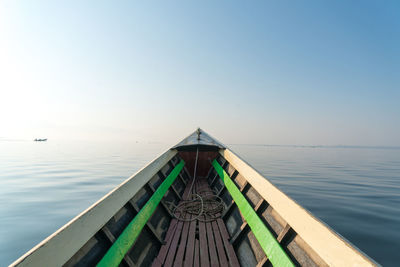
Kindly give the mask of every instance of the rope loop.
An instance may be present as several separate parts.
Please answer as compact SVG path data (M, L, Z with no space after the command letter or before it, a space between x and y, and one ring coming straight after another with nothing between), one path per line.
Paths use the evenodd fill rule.
M185 222L197 220L203 222L210 222L216 220L221 217L223 212L225 209L225 205L221 198L215 195L209 191L200 191L200 192L190 195L188 200L183 200L177 205L171 202L167 202L171 213L173 217L180 221L185 221Z

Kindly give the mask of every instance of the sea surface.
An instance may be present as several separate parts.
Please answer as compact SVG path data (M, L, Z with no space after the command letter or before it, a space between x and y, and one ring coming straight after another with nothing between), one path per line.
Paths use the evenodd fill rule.
M396 148L278 146L259 145L229 145L233 150L282 190L377 262L385 266L400 266L400 149ZM168 148L173 144L145 143L63 142L51 140L47 142L15 141L0 140L0 266L7 266L39 242L55 231Z

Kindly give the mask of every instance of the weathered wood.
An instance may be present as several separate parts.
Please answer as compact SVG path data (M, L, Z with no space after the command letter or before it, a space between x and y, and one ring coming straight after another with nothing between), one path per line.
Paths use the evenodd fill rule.
M191 222L190 223L188 237L186 253L185 254L185 261L184 259L185 266L191 266L193 263L193 259L194 255L195 247L196 242L198 242L195 238L197 221L193 221Z
M213 168L211 166L212 164L210 163L212 162L210 158L208 161L210 165L210 166L210 167L206 176L205 177L208 183L211 174L213 170Z
M176 230L172 238L172 241L168 251L167 257L164 263L164 265L165 267L172 266L174 260L178 245L179 240L182 233L183 223L182 221L178 221L177 223ZM184 194L183 193L184 198L187 198L190 194L189 190L190 188L188 185L185 189Z
M209 159L213 159L212 160L218 156L218 152L216 151L206 151L202 150L197 153L195 149L191 151L180 151L178 152L180 157L186 162L186 166L188 171L192 176L195 170L196 170L196 177L207 177L207 174L211 167L211 163L210 163ZM197 162L196 159L196 155L197 157ZM196 164L196 168L195 167Z
M235 180L239 173L237 170L234 170L233 174L231 175L231 179L234 180ZM238 185L237 182L236 184Z
M180 243L176 253L176 257L174 262L174 266L181 267L183 264L183 260L186 248L187 248L187 242L189 231L190 222L183 222L183 227L180 240ZM188 216L185 216L185 219L188 219Z
M183 199L182 198L179 193L172 184L170 187L172 190L172 191L179 200Z
M200 263L199 248L199 241L200 240L196 239L195 244L194 261L193 266L196 267L200 267ZM188 262L188 265L185 264L186 267L192 266L191 263Z
M240 188L240 192L244 193L245 192L250 188L250 184L246 181L243 187Z
M76 252L80 249L107 223L110 218L128 202L156 173L176 155L177 151L168 150L118 186L94 204L40 243L10 265L13 266L61 266L73 257Z
M199 236L200 256L200 262L202 267L206 267L210 266L209 260L208 247L207 242L207 238L206 227L204 222L199 222Z
M184 266L193 266L194 262L195 258L194 260L195 254L194 256L195 250L195 243L199 241L195 239L197 220L193 220L195 221L186 222L189 226L187 237L187 242L186 246L184 262ZM190 194L192 194L196 191L197 185L197 183L195 183ZM189 217L193 218L193 215Z
M213 187L215 182L218 180L218 174L216 173L210 184L210 187Z
M158 255L154 261L153 262L152 266L154 267L161 266L164 262L167 256L167 254L172 242L174 234L175 234L177 228L178 220L174 219L172 219L171 223L166 235L165 243L161 248Z
M171 217L173 217L169 209L163 200L160 201L161 206L167 214ZM155 192L155 188L149 183L148 183L144 186L147 188L153 193Z
M214 239L213 232L212 228L211 223L207 222L209 223L205 223L207 238L207 242L210 255L210 264L212 267L215 266L219 266L217 253Z
M156 258L153 262L154 267L161 265L165 262L170 250L172 244L175 239L175 235L176 233L180 235L180 233L177 233L178 229L178 226L181 222L174 218L175 219L172 219L166 235L165 243L161 248ZM189 193L189 189L188 185L185 189L183 196L187 197Z
M162 245L164 244L164 242L152 225L151 225L149 221L147 221L145 225L146 229L153 235L158 242ZM138 213L140 210L136 203L131 199L128 203L129 203L132 208Z
M220 231L219 229L216 221L214 221L210 224L212 224L213 233L216 246L217 249L219 262L221 266L228 266L228 261L225 252L223 243L221 238Z
M265 264L266 264L268 260L267 256L266 256L259 262L258 263L256 266L257 267L263 267L264 265Z
M200 264L202 267L206 267L210 266L209 253L208 251L207 236L206 226L204 222L198 222L199 234L199 258ZM201 185L200 187L198 180L195 186L196 193L197 192L201 191Z
M108 228L108 227L104 226L101 230L110 242L111 244L115 242L116 238L115 237ZM132 267L136 266L133 262L128 254L124 256L123 262L130 267Z
M237 267L239 264L234 250L232 246L229 242L229 235L221 218L215 221L206 223L197 220L189 222L178 221L176 230L173 234L167 233L168 236L173 235L167 246L163 246L157 258L153 263L154 267L162 264L165 266L192 266L198 263L201 266L229 266ZM213 193L205 178L197 178L194 184L192 193L204 192L204 194ZM185 195L190 194L186 191L191 187L191 182L185 187ZM199 239L196 239L196 228L197 224L199 231ZM168 250L166 247L169 245Z
M247 223L248 222L243 222L238 231L231 237L230 242L233 246L235 246L237 242L238 241L239 241L243 234L247 233L249 231L249 227Z
M182 198L179 193L175 188L173 184L169 187L173 190L171 190L180 201ZM161 180L164 180L166 176L162 171L161 169L157 174Z
M217 192L217 196L219 196L220 197L223 192L226 188L224 184L221 189L219 189L221 190Z
M233 199L230 204L228 206L224 211L222 215L222 218L225 219L226 217L227 216L228 216L236 205Z
M173 266L173 263L177 249L179 240L182 233L183 223L182 221L178 221L177 227L174 235L169 249L167 255L164 265L166 267Z
M318 255L329 265L334 266L376 266L373 262L342 238L294 201L277 188L269 181L245 162L238 156L229 149L220 150L220 153L253 187L293 229L309 246L313 248Z
M233 248L233 247L229 241L229 235L227 231L226 227L222 220L223 219L217 219L217 223L220 231L221 233L222 238L227 254L229 261L231 267L239 267L240 265L237 258L236 254Z
M279 234L277 238L277 241L280 242L281 242L291 228L288 223L287 225L286 223L286 225Z
M230 242L233 245L235 245L237 241L241 238L243 234L248 232L249 228L247 221L243 221L242 226L241 224L240 228L231 239ZM255 212L258 214L259 214L260 208L265 202L265 200L261 198L254 208Z
M274 227L274 230L280 229L277 239L286 246L286 241L290 241L288 253L293 257L300 255L310 257L315 264L320 265L340 266L357 265L370 266L376 264L370 259L364 255L345 240L274 186L270 182L228 149L219 151L223 158L218 159L222 166L240 186L240 192L245 192L252 186L267 203L271 204L271 217L282 227ZM169 150L119 186L89 208L17 260L10 266L59 266L78 261L95 245L103 249L115 239L105 225L134 195L160 171L167 170L167 165L174 167L177 163L176 151ZM195 265L197 256L200 266L201 244L201 234L197 240L196 226L192 237L192 223L188 227L188 236L186 241L193 249L193 262L189 257L192 253L188 245L185 251L184 263L186 260L186 255L188 255L188 261ZM219 232L213 232L214 240L218 255L220 246L216 238L220 235L229 264L232 265L228 248L229 235L225 236L218 220L217 221ZM165 239L166 243L160 247L165 250L165 260L177 230L178 222L172 219ZM151 244L156 240L163 241L152 226L145 224L146 230L152 235ZM186 186L190 183L190 176L184 167L184 172L178 176ZM208 181L213 185L219 179L213 176L210 168L202 168L208 172ZM197 189L207 189L203 181L199 178ZM170 215L169 208L162 200L159 205ZM291 249L296 246L303 254L294 254ZM174 187L169 190L179 199L179 193ZM231 203L224 215L228 214L236 205ZM207 227L203 223L203 232L207 242ZM164 261L160 262L157 257L154 264L162 265ZM96 257L103 253L98 250ZM211 262L208 254L207 254L208 264ZM181 242L178 241L178 249ZM220 192L225 192L223 188ZM140 255L142 260L144 255ZM262 264L263 260L258 263Z
M224 219L229 215L232 210L236 205L233 199L222 215L223 220ZM246 191L250 188L250 184L246 181L244 185L239 189L242 193Z
M181 174L178 175L180 176L178 176L185 186L187 183L187 181L183 178Z

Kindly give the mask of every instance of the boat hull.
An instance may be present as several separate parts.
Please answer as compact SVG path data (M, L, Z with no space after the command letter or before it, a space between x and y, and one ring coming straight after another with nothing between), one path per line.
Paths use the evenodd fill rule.
M201 132L197 131L179 144L165 152L64 226L17 260L11 266L155 266L209 265L256 266L373 266L377 264L301 206L281 191L232 151L208 135L201 141ZM200 187L206 188L208 193L221 200L224 208L215 220L203 222L198 219L188 222L177 219L177 212L170 208L188 200L196 198L195 194L205 197ZM176 225L181 225L180 230L175 229ZM187 215L191 218L195 215Z

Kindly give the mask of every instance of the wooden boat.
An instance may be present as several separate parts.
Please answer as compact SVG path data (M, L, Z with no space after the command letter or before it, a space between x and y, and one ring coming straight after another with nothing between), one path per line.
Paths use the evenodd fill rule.
M198 130L161 155L64 226L17 260L10 266L194 266L376 266L376 263L278 189L228 148L204 132Z

